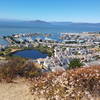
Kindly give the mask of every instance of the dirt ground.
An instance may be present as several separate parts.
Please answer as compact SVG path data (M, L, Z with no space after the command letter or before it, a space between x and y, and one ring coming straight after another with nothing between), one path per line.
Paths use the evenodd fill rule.
M30 86L30 84L23 79L18 79L13 82L15 83L3 83L5 82L1 83L0 84L0 100L39 100L41 99L33 99L36 97L32 95L31 94L29 90Z

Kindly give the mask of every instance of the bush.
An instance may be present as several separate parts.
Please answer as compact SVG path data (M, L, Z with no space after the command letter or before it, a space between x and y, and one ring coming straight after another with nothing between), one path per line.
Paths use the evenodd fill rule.
M74 59L70 62L69 67L69 69L75 68L79 68L79 67L83 66L83 65L79 59Z
M37 68L37 67L34 63L30 62L30 63L25 64L21 70L20 71L20 75L27 78L31 78L41 75L41 69Z
M0 79L2 79L9 80L7 79L11 80L16 77L18 73L22 67L25 62L25 59L20 58L16 58L15 56L15 58L13 57L8 60L8 63L5 64L1 66L0 67Z
M9 63L3 64L5 65L0 66L0 80L6 80L8 82L12 81L12 79L16 78L18 76L28 78L32 78L41 74L41 70L37 68L34 64L34 63L26 61L24 58L14 57L10 58L11 59L7 58L9 59L8 62Z
M41 96L45 98L47 99L45 100L100 100L100 72L100 68L99 66L96 66L92 67L84 68L80 68L64 71L66 72L58 73L52 73L50 72L43 75L40 76L42 77L37 77L37 78L35 77L32 82L33 87L32 85L31 92L36 96L37 94L38 98L40 96L41 98ZM98 97L98 99L94 99L96 98ZM86 98L88 99L83 99Z

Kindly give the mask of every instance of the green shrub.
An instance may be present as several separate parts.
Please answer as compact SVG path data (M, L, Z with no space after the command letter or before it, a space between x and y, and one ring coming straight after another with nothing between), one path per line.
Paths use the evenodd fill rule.
M80 60L81 59L74 59L70 62L69 67L69 69L75 68L79 68L79 67L83 66L83 65Z

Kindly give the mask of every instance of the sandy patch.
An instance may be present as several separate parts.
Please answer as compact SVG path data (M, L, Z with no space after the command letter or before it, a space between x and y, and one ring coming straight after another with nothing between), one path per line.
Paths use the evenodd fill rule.
M32 95L31 94L29 90L30 84L23 79L16 79L18 80L14 81L16 83L0 83L0 100L40 100L38 99L33 99L36 97Z

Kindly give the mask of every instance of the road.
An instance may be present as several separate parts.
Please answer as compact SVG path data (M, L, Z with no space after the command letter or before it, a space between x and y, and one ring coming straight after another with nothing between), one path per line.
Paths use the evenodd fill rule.
M87 67L92 66L96 66L100 65L100 59L96 61L92 61L84 64L86 65L84 66L89 66Z
M66 46L77 47L81 47L84 46L82 47L87 46L97 46L94 44L70 44L58 43L49 43L43 42L39 42L40 44L49 45L53 45L62 46Z

